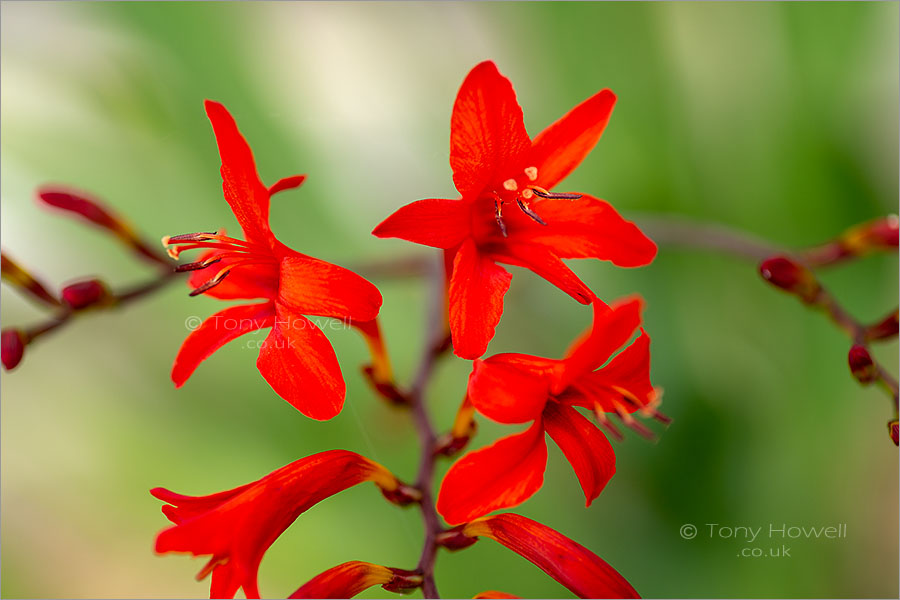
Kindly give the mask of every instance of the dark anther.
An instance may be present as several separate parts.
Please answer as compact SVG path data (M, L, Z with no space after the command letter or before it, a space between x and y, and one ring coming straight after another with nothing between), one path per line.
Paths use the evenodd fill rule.
M214 287L223 281L230 272L231 271L224 271L212 279L206 282L195 289L189 293L189 296L193 297L203 293Z
M547 226L547 224L538 214L533 211L528 204L524 202L521 198L517 198L516 201L520 209L528 216L533 220L541 225Z
M189 263L182 264L175 267L175 272L185 272L198 270L203 269L207 267L220 261L222 258L215 258L211 260L206 260Z
M505 223L502 217L502 212L501 203L499 199L495 198L495 215L496 221L499 227L504 238L508 235Z
M166 244L186 242L196 242L208 240L209 236L213 236L217 235L216 232L200 232L196 233L181 234L174 236L169 236L166 240Z
M537 189L535 188L531 188L534 194L542 198L549 199L568 199L573 200L581 198L583 196L580 194L566 193L555 193Z

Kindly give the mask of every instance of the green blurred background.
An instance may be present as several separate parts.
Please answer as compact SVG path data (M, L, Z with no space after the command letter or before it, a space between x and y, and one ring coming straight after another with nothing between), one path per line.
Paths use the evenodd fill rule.
M137 224L147 237L236 226L221 195L216 146L201 103L207 97L226 103L253 147L264 181L304 171L309 183L276 199L271 210L275 233L298 250L351 267L373 260L427 255L421 247L368 235L374 224L403 204L423 197L455 197L447 159L450 111L457 88L472 65L491 57L514 82L532 135L603 86L613 88L620 100L599 146L563 187L603 196L632 218L665 213L730 225L780 244L799 247L826 240L854 223L898 210L898 7L896 3L697 4L489 3L73 3L2 4L2 235L4 250L54 285L92 274L123 287L151 275L107 237L35 206L32 191L43 182L67 183L95 193ZM588 510L575 477L553 445L544 488L518 510L578 540L619 569L645 597L898 597L898 453L884 432L891 404L879 390L856 386L846 368L847 339L824 318L761 282L751 262L664 246L653 266L629 271L588 260L573 265L606 300L636 291L646 297L655 384L666 388L663 410L675 419L656 445L633 435L616 446L619 473ZM308 420L275 395L255 369L256 352L234 342L201 366L183 390L174 390L167 376L189 316L212 314L222 303L174 287L116 314L90 315L29 348L20 368L2 377L2 595L8 597L192 597L206 595L209 583L192 580L206 560L152 554L153 538L167 523L147 490L161 485L182 493L207 494L248 482L301 456L336 447L358 450L411 479L419 451L406 414L384 407L365 386L356 368L367 356L354 332L329 332L347 378L348 402L341 416L325 424ZM284 596L325 568L356 558L411 569L421 548L418 512L392 507L368 484L330 498L301 517L268 551L259 576L264 596ZM589 311L537 277L518 269L490 352L515 351L558 357L590 320ZM465 552L439 555L437 577L443 596L464 598L489 588L537 598L569 593L520 557L486 539ZM829 270L823 279L858 317L874 321L897 305L897 256L878 256ZM420 349L426 297L421 280L375 279L384 295L383 322L399 378L408 381ZM847 539L790 541L791 558L737 558L742 542L710 538L706 522L734 526L847 524ZM428 396L433 415L447 428L460 399L470 363L455 358L442 364ZM4 286L2 325L33 323L42 313ZM482 422L477 447L512 430ZM895 372L898 345L879 346L877 355ZM687 522L701 528L697 539L683 540L678 529ZM751 546L780 547L780 540L760 539Z

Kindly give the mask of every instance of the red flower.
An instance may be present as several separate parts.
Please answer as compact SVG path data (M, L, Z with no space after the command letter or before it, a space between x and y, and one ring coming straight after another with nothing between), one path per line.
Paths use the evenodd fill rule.
M345 395L345 384L333 349L322 331L303 315L327 316L351 322L368 322L376 318L382 302L381 295L372 284L349 270L291 250L275 238L269 226L269 207L271 194L301 185L304 176L287 177L266 188L260 181L249 145L240 133L233 118L221 104L207 100L206 109L215 133L221 157L224 195L242 228L246 239L240 240L213 233L188 234L164 238L164 243L176 245L169 252L176 259L181 250L209 249L197 262L179 266L179 270L194 270L190 280L193 295L204 293L222 299L263 299L261 303L233 306L213 315L188 336L177 355L171 375L176 387L182 386L200 363L224 344L250 331L271 327L271 331L262 346L257 365L264 378L278 394L307 416L322 420L329 419L340 413Z
M161 488L150 490L153 496L168 503L161 511L176 525L161 532L156 539L157 553L184 552L197 556L211 555L210 560L197 576L199 580L212 573L210 598L232 598L240 587L248 598L259 598L257 578L259 565L266 550L298 516L323 499L365 481L374 481L391 501L402 502L407 500L402 494L406 489L386 468L355 453L341 450L332 450L298 460L267 475L261 479L234 489L202 497L186 496Z
M622 575L591 551L553 529L520 515L507 513L476 520L461 527L459 532L470 537L484 536L494 540L527 559L581 598L640 598L638 594ZM515 598L516 596L494 592L487 592L475 597L488 598Z
M616 98L610 90L603 90L580 104L532 140L525 130L522 113L511 84L490 61L479 64L468 74L456 98L451 121L450 163L460 199L425 199L402 207L372 231L377 237L394 237L447 250L453 257L449 289L449 317L455 353L464 358L478 358L484 353L502 313L502 300L512 277L499 263L528 268L586 305L595 295L560 259L567 258L599 258L627 268L648 264L655 256L656 246L603 200L580 194L560 194L547 192L573 171L595 145L604 130Z
M613 411L628 425L643 432L647 432L631 415L638 410L663 418L655 410L657 395L649 380L649 337L642 330L638 338L599 370L611 355L628 341L640 324L641 299L634 298L609 306L595 299L593 328L562 361L519 354L499 354L484 360L476 360L468 382L467 398L480 413L500 423L533 423L526 431L500 439L492 445L467 454L454 464L444 477L436 508L450 524L464 523L494 510L514 506L524 501L541 488L547 459L545 432L557 443L572 466L581 484L589 507L615 472L615 454L606 437L574 407L582 407L593 411L601 425L618 434L604 414Z
M405 593L421 586L423 580L422 576L408 571L396 569L361 561L351 561L329 569L313 578L288 597L294 599L331 599L350 598L375 585L380 585L386 590L398 593Z

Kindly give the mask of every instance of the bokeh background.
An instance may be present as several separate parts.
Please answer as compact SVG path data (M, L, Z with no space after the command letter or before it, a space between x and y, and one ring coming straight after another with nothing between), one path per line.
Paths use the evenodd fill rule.
M304 171L309 183L276 199L271 212L276 235L301 251L348 266L428 254L418 246L368 235L374 225L399 206L423 197L455 197L447 161L450 111L457 87L473 64L490 57L514 82L532 135L603 86L613 88L620 100L601 143L564 187L605 197L632 219L670 215L729 225L785 246L803 246L826 240L854 223L898 210L898 7L896 3L623 3L4 3L2 7L2 242L5 251L55 286L89 274L123 287L151 275L110 238L35 205L35 186L54 181L94 192L132 220L147 237L236 226L221 196L217 151L201 102L210 97L228 105L254 149L264 181ZM590 260L573 266L606 300L637 291L646 298L655 383L665 388L664 409L675 421L654 445L634 435L616 446L619 473L588 510L573 474L553 444L545 487L518 510L582 542L620 570L643 595L669 597L896 597L898 593L898 455L885 430L891 404L879 390L856 386L846 367L847 339L824 318L763 283L745 259L663 246L655 264L628 271ZM174 390L167 375L189 317L210 315L222 305L176 286L117 313L90 315L29 348L19 369L2 375L2 584L4 597L203 597L209 584L192 579L205 560L152 554L153 538L167 523L148 489L161 485L183 493L206 494L248 482L301 456L336 447L360 451L410 479L419 451L406 414L386 407L367 389L358 371L366 352L356 333L329 332L348 379L347 407L333 422L312 423L275 395L255 369L256 352L234 342L201 366L183 390ZM335 496L302 516L269 550L259 574L263 594L282 598L318 572L353 558L411 568L421 548L419 515L389 505L368 485ZM528 272L517 270L491 353L511 350L557 357L590 321L589 311ZM569 594L528 562L486 539L465 552L439 555L437 577L442 595L463 598L489 588L537 598ZM823 279L857 316L874 321L897 305L897 256L877 256L829 270ZM381 316L400 380L407 381L420 352L426 295L417 279L376 278L386 300ZM738 558L740 541L709 538L707 523L737 526L847 524L846 540L793 540L790 558ZM471 365L457 358L443 362L429 391L429 406L443 427L449 426ZM6 286L2 293L2 326L33 323L43 314ZM511 430L483 422L476 446ZM878 347L878 356L895 371L897 342ZM687 522L701 528L697 539L683 540L678 529ZM762 539L751 546L780 547L781 541Z

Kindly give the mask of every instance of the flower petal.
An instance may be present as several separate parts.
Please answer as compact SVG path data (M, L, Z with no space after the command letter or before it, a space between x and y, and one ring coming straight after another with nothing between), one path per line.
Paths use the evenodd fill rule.
M615 94L610 89L604 89L581 103L540 133L534 140L530 158L538 172L536 184L548 189L553 188L570 173L574 170L595 146L606 126L616 100Z
M408 204L400 208L388 217L373 230L373 235L380 238L398 238L424 245L442 249L449 249L459 244L470 234L471 202L464 200L438 199L425 199Z
M500 591L492 590L488 590L473 596L473 600L481 599L490 600L505 600L518 599L522 597Z
M171 377L176 387L181 387L191 375L200 363L225 344L248 332L272 326L275 321L275 309L272 302L234 306L214 314L201 323L199 327L190 333L183 343L174 361Z
M303 184L306 178L306 175L295 175L282 178L268 188L268 192L270 197L280 192L296 188Z
M550 390L555 372L561 366L559 361L520 354L499 354L484 360L475 360L469 379L467 393L470 401L481 414L500 423L523 423L533 421L539 417L550 395Z
M449 289L449 321L455 354L466 359L475 359L484 354L502 314L503 306L503 297L509 288L511 277L510 273L480 253L471 239L467 239L456 253Z
M536 244L511 241L502 246L491 246L490 255L498 261L512 265L527 268L568 294L581 304L590 304L595 295L579 277L547 246Z
M277 470L254 482L229 491L202 497L185 496L160 489L153 490L152 494L174 505L162 508L164 513L177 524L163 531L157 536L155 548L157 553L186 552L196 556L211 555L212 559L200 575L212 571L211 598L232 597L240 586L248 597L259 597L257 578L259 565L266 550L299 515L326 498L365 481L373 481L385 491L396 490L400 484L395 477L381 465L352 452L341 450L333 450L303 458Z
M389 588L396 582L400 587L390 591L398 591L404 588L403 575L390 568L361 561L350 561L324 571L296 590L289 598L296 599L332 599L351 598L372 586L379 585ZM420 585L422 576L414 576Z
M611 445L603 433L587 419L570 406L565 406L556 402L549 402L544 411L545 427L547 432L560 448L573 468L585 494L587 507L598 496L615 472L615 454Z
M463 197L476 196L488 185L500 182L514 172L518 174L517 167L531 149L531 141L524 126L522 109L517 102L514 90L509 80L500 74L494 62L484 61L472 69L461 86L454 105L451 121L451 137L450 160L455 186Z
M327 420L337 415L342 408L345 396L345 385L340 367L331 344L319 328L308 319L280 304L276 304L276 319L271 332L264 342L257 363L260 372L276 393L308 417L318 420Z
M640 597L631 585L612 567L591 551L553 529L520 515L506 513L483 518L463 526L464 535L489 537L527 559L581 598L636 598Z
M594 319L590 333L582 338L568 351L565 361L565 372L555 392L561 392L564 387L581 376L601 366L618 349L623 346L640 326L643 301L639 296L632 296L617 301L609 307L598 299L593 303Z
M274 239L269 226L269 212L270 194L259 178L251 149L237 127L235 120L222 104L206 99L205 108L214 130L222 163L221 169L224 196L243 230L248 241L270 245Z
M532 221L520 224L524 219L518 218L515 228L510 227L510 241L522 241L546 246L561 258L592 258L607 260L620 267L636 267L650 264L657 252L656 245L633 223L624 219L609 203L588 195L575 200L546 199L538 198L531 202L531 208L548 224L544 226Z
M437 502L437 510L449 524L464 523L495 510L515 506L525 501L541 488L547 460L547 451L542 423L538 420L524 432L500 439L490 446L466 454L449 469L442 483Z
M289 250L280 261L280 281L278 302L298 313L323 316L352 321L370 321L376 318L382 303L382 296L375 286L362 277L345 268L308 256Z
M653 401L658 396L650 381L650 370L649 337L643 330L640 336L630 345L617 355L605 366L599 370L586 374L573 382L573 387L583 394L590 404L578 404L591 409L598 403L604 412L616 412L618 407L624 408L627 412L632 413ZM622 402L622 397L625 393L630 401Z

